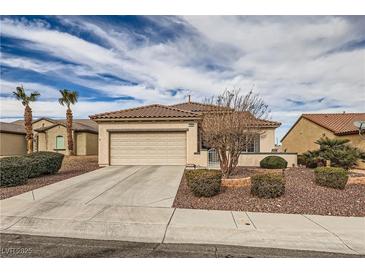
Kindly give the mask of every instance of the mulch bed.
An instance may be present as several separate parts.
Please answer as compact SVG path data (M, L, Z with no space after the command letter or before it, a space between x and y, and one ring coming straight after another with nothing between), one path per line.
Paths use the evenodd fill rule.
M286 190L284 195L278 198L272 199L262 199L255 197L250 194L250 186L240 187L236 188L230 187L222 187L221 193L215 196L209 198L203 197L199 198L194 196L188 188L185 176L183 177L172 207L183 208L243 211L281 213L312 214L321 215L352 216L365 216L365 185L361 184L348 184L344 190L340 190L318 186L314 182L314 174L313 170L305 168L289 168L284 171L286 186ZM234 178L250 176L258 172L263 172L259 169L245 168L239 168L234 175Z
M0 187L0 200L4 199L27 192L38 188L58 182L81 174L86 173L99 168L97 156L65 156L62 166L58 173L51 175L47 175L39 177L28 179L27 183L23 185L11 187Z

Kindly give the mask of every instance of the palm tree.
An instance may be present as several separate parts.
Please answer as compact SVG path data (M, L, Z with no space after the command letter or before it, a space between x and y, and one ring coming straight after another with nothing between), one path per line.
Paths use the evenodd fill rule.
M22 85L17 87L16 86L16 91L12 93L16 98L17 100L21 101L22 105L25 106L24 113L24 123L26 132L27 148L27 152L28 154L33 152L33 139L32 118L32 110L29 105L31 101L32 102L36 101L38 96L40 96L41 95L37 92L32 92L29 96L26 94L24 89Z
M72 111L70 106L75 104L76 103L78 98L78 94L76 91L72 91L65 89L59 91L61 95L61 96L58 100L61 105L63 106L67 106L66 117L67 141L68 139L68 150L70 155L73 155L74 151L73 150L73 139L72 132L73 116Z
M347 139L336 139L338 138L331 139L326 136L327 137L322 137L315 142L316 145L317 143L320 147L320 150L324 151L325 150L341 149L342 148L351 141Z

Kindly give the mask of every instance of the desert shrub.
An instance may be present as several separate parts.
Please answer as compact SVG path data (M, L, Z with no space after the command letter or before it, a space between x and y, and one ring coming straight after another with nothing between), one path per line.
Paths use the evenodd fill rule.
M319 167L326 166L326 159L325 159L320 155L319 151L308 151L302 154L303 158L304 165L308 168L315 168Z
M196 170L188 170L185 174L187 181L188 186L195 196L199 197L203 196L206 197L210 197L215 195L219 193L221 186L222 172L217 170L198 169Z
M277 156L268 156L266 157L260 161L260 167L264 168L273 169L282 169L287 167L287 161L281 157Z
M60 168L61 168L64 155L59 153L53 152L37 152L24 156L31 160L31 171L29 176L30 178L35 177L36 177L47 174L53 174L57 173Z
M329 161L332 167L341 167L345 169L348 169L356 165L357 163L362 157L363 152L350 144L350 140L337 138L331 139L327 137L322 137L314 143L320 146L319 150L309 151L303 154L309 158L309 163L314 163L320 159ZM315 168L314 164L311 165ZM319 164L316 166L320 166Z
M297 164L302 166L306 166L307 161L307 157L306 159L305 155L301 154L297 156Z
M315 169L315 183L321 186L329 187L339 189L344 189L346 185L348 178L348 173L345 169L336 167L319 167Z
M280 196L284 194L285 192L285 186L284 179L282 175L276 174L267 173L265 174L257 174L252 176L251 179L251 194L260 198L275 198Z
M20 185L26 183L30 173L31 167L30 160L22 156L17 157L7 157L0 160L0 186L5 186L7 187Z
M346 145L341 148L342 149L337 149L329 150L324 153L324 157L328 159L329 160L332 167L340 167L345 169L349 169L357 164L358 160L361 159L361 154L360 150L354 147L348 146L350 145Z

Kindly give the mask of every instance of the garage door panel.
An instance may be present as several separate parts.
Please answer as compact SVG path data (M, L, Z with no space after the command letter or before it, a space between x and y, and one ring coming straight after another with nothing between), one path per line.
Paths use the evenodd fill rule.
M129 133L125 132L123 133L111 133L110 140L110 157L111 165L186 165L186 132L151 132Z

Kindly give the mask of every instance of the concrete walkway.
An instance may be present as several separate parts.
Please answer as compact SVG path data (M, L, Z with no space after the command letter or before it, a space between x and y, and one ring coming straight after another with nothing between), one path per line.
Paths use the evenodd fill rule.
M36 235L91 239L128 241L158 243L182 243L215 244L306 250L355 254L365 254L365 217L340 217L293 214L280 214L226 211L217 211L182 209L176 209L169 207L162 201L143 200L143 197L150 197L141 189L140 200L133 198L128 198L126 194L131 187L138 187L129 185L128 172L131 180L139 180L133 177L134 167L121 177L120 173L112 169L105 169L101 174L95 171L27 193L0 201L0 211L1 215L0 232ZM146 176L151 175L147 168L145 172ZM124 189L119 183L128 185ZM104 181L108 174L109 181ZM101 186L105 191L100 192Z

